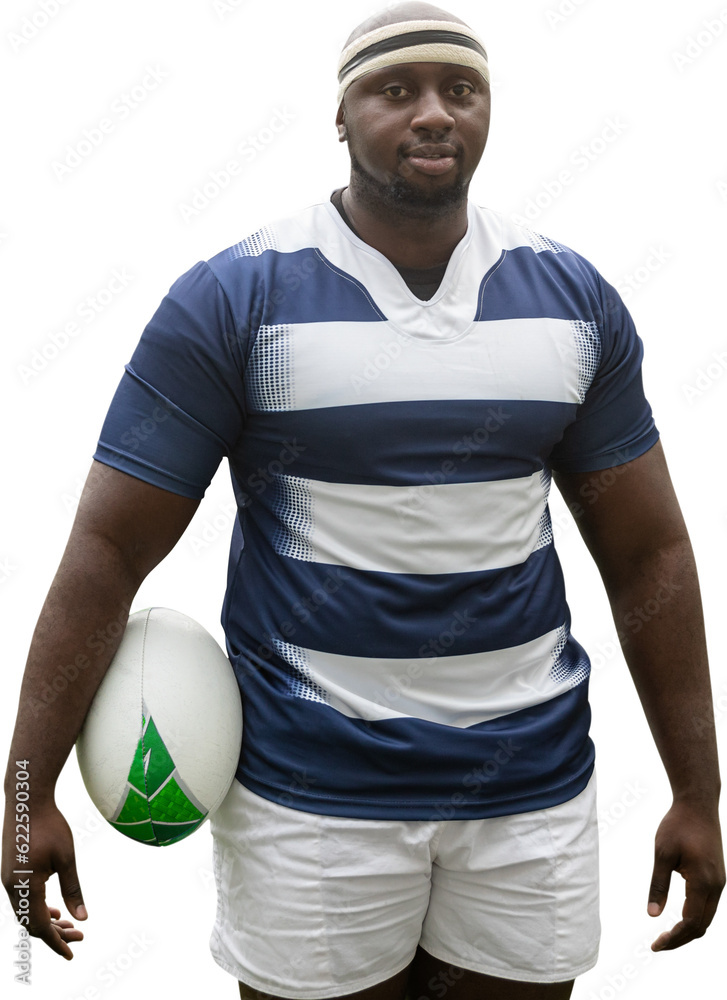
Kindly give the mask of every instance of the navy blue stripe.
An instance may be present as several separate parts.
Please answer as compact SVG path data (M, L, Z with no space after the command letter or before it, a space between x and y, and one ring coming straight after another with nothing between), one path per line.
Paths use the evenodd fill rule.
M261 325L343 322L373 322L387 319L369 290L356 278L335 265L314 247L288 252L269 250L256 257L238 257L231 260L225 250L207 263L223 288L239 327L246 337ZM598 290L597 272L574 251L536 253L529 245L504 251L501 259L482 277L474 321L551 317L557 319L602 322L603 310ZM257 291L253 313L249 310L251 292Z
M209 266L224 289L244 340L261 325L292 324L334 322L365 322L382 321L386 318L374 301L369 291L355 278L334 265L317 249L305 248L297 251L287 252L269 250L256 257L240 257L229 259L226 250L209 260ZM251 314L251 291L254 295L255 307Z
M577 404L533 400L445 400L380 403L249 415L247 433L239 455L232 456L240 491L254 501L268 491L276 475L284 474L334 483L425 487L436 484L481 482L530 476L544 467L552 449L576 414Z
M588 733L591 715L587 680L551 701L464 729L404 717L372 722L349 719L328 706L285 694L285 679L278 676L274 666L255 663L238 656L233 664L241 683L245 723L238 779L262 796L293 808L329 815L428 820L470 819L546 808L573 797L585 787L593 770L595 751Z
M432 574L394 574L305 561L279 556L269 546L259 545L259 527L247 521L244 529L248 542L236 575L254 600L246 600L243 614L230 596L231 620L224 623L235 649L249 648L265 657L273 649L275 640L339 655L407 659L468 654L516 646L534 639L570 621L559 560L552 544L532 554L522 565L478 573Z
M603 317L595 271L580 256L569 250L559 253L547 251L536 253L531 247L517 247L506 252L503 262L482 280L475 321L510 320L520 318L549 318L566 320L601 321Z

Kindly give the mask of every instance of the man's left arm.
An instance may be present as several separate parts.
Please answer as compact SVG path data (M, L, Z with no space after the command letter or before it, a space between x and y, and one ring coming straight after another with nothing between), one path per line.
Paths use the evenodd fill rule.
M660 442L628 464L615 467L604 488L604 472L556 473L552 477L571 510L604 582L625 658L672 788L673 802L656 833L654 866L647 911L654 917L663 912L673 870L685 878L686 898L681 921L654 941L652 950L671 950L703 935L713 918L726 880L718 810L720 779L712 697L700 592L695 561L687 530L670 478Z

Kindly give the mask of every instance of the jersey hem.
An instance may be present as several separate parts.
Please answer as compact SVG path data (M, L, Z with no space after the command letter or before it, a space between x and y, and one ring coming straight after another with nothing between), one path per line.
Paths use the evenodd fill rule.
M108 448L100 443L92 458L96 461L148 484L178 495L191 499L199 500L204 497L206 489L174 479L171 474L161 472L153 466L122 452Z
M584 767L564 781L549 788L507 798L501 797L490 802L460 803L440 799L429 802L421 801L376 802L359 798L347 798L331 795L324 798L296 792L296 801L292 801L289 788L283 789L256 777L244 769L237 769L236 778L245 788L277 804L309 813L367 819L452 820L481 819L541 810L562 804L580 794L586 787L595 767L595 751L592 751Z

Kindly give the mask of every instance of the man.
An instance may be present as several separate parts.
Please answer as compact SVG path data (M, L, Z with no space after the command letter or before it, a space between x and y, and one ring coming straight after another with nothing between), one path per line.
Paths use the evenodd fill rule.
M693 556L642 386L640 341L618 296L583 257L467 202L468 187L486 144L490 113L489 71L482 41L456 17L427 4L405 2L363 23L349 39L340 58L338 130L351 155L351 184L329 201L264 229L180 277L145 330L108 414L67 549L40 617L26 670L11 758L44 761L34 785L30 930L67 959L82 934L44 902L44 881L57 871L65 903L76 920L85 918L70 832L53 799L54 785L114 650L99 658L57 698L40 733L29 708L59 662L72 662L85 637L127 612L140 583L180 538L221 459L228 456L238 508L222 622L243 695L245 729L238 779L213 822L219 903L211 947L216 960L240 981L240 997L411 999L447 994L453 1000L557 1000L570 996L575 977L595 965L599 937L594 755L588 732L588 657L573 637L546 504L552 475L574 514L606 585L627 660L675 796L658 830L648 912L661 913L674 869L687 880L683 920L654 943L655 950L677 948L707 931L725 881L718 814L719 775L699 593ZM624 628L629 615L664 591L680 595L635 629ZM12 813L6 813L3 878L12 897ZM143 443L128 433L141 419L155 422ZM611 486L594 492L593 475Z

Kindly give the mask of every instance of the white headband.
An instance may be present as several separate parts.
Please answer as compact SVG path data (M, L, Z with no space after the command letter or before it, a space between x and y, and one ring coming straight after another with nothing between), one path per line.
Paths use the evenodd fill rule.
M458 22L424 20L397 23L378 28L358 38L342 51L338 65L338 105L349 86L364 75L387 66L403 63L424 62L439 62L466 66L479 72L489 84L490 77L486 51L480 39L472 29Z

